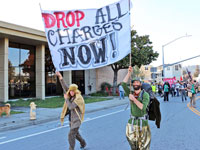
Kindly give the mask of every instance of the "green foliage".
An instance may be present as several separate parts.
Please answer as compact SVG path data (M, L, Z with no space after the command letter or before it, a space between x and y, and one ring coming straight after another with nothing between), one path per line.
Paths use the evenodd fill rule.
M90 96L97 96L101 97L101 96L105 97L109 95L108 94L107 92L100 91L98 91L95 93L90 94Z
M37 99L30 99L26 100L20 99L18 101L14 102L8 102L12 105L10 106L16 106L29 107L30 103L33 102L38 106L36 107L49 108L53 108L62 107L64 102L64 98L62 97L54 97L50 98L46 98L45 100Z
M132 67L136 66L140 69L141 65L147 65L154 61L158 58L159 54L158 53L153 51L153 48L152 43L149 38L149 35L139 36L135 30L132 30L131 33L131 65ZM113 64L111 64L111 68L112 68L114 72L113 87L113 94L115 90L117 85L117 74L120 69L125 69L129 67L130 65L130 56L128 55L123 59ZM144 74L141 74L141 78L144 78Z
M89 98L84 98L86 104L91 103L103 101L112 100L112 98L108 98L96 97L91 97Z
M21 99L17 101L9 102L11 105L11 107L17 106L24 107L31 107L29 106L31 102L36 102L34 103L38 106L36 107L45 108L58 108L63 106L64 102L65 101L63 97L54 97L52 98L47 98L44 100L39 99L35 99L23 100ZM84 99L86 104L89 103L97 102L101 101L110 100L110 98L94 97L85 97ZM18 113L20 112L15 112Z
M19 111L12 111L11 110L10 115L23 113L25 112ZM2 116L6 116L6 113L4 112L3 111Z
M132 30L131 33L131 58L132 63L131 66L135 66L137 65L140 69L141 65L147 65L154 61L158 58L159 54L158 53L153 51L153 48L152 43L149 38L149 35L139 36L135 30ZM129 63L129 55L120 61L116 63L111 65L111 66L113 69L114 70L118 70L128 68L130 64Z
M111 85L109 83L105 82L104 81L101 85L101 90L102 92L106 91L106 87L108 87L109 90L111 87Z

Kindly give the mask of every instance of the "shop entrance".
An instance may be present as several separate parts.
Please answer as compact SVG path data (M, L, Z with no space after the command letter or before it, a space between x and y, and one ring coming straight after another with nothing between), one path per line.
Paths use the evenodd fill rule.
M84 70L79 70L77 71L72 71L72 83L74 83L78 85L78 87L82 94L85 94L85 74L84 76L85 72Z

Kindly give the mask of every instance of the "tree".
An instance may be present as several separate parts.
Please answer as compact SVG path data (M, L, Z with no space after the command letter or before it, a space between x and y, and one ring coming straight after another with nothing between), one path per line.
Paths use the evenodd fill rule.
M143 71L136 65L133 67L133 71L132 78L139 77L142 79L144 79L145 75Z
M194 73L194 77L198 77L200 73L199 65L196 65L196 69Z
M8 58L8 69L9 67L8 73L8 77L9 77L8 81L11 82L12 79L13 81L15 74L15 69L12 64L10 60Z
M131 62L132 60L131 66L135 66L137 65L140 69L141 65L147 65L154 61L158 58L159 54L158 53L153 51L153 46L151 45L152 43L149 38L149 35L140 36L138 35L137 34L136 30L132 30L131 33ZM120 61L113 64L111 64L111 67L114 72L113 85L113 93L114 95L116 90L117 84L117 80L118 72L120 69L124 69L128 68L130 64L129 63L129 55Z
M132 76L133 78L141 76L140 75L140 69L136 64L133 68L133 72Z

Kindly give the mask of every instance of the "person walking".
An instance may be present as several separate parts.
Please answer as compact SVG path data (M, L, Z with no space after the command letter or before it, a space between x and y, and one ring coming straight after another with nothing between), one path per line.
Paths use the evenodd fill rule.
M80 91L78 90L78 86L75 84L71 84L68 89L66 85L60 72L56 72L56 74L58 77L63 88L64 92L64 97L65 101L63 107L60 119L61 123L61 125L63 125L65 116L68 115L69 115L69 119L70 129L68 136L69 148L69 150L74 150L75 146L75 140L77 139L80 143L81 147L79 148L83 149L86 147L86 143L85 141L80 134L79 131L80 126L84 119L85 109L85 103Z
M175 95L175 84L173 82L171 86L171 92L173 98Z
M127 95L129 95L131 111L131 117L128 122L126 129L126 136L130 146L132 150L148 150L150 149L151 135L150 126L149 128L148 121L147 112L146 110L148 106L150 99L149 94L143 90L141 90L141 88L142 84L140 79L138 78L133 79L132 81L132 85L134 90L133 94L130 93L130 89L128 87L126 83L127 83L130 77L133 70L131 66L129 66L128 72L124 79L122 83L122 85Z
M121 82L119 86L120 99L121 101L122 97L124 100L124 90L121 84Z
M163 87L164 89L164 101L169 101L169 95L170 87L169 82L165 82Z
M176 90L176 94L178 98L179 96L179 90L180 86L179 79L176 84L176 88L175 86Z
M197 81L195 79L194 81L196 94L198 93L198 87L199 85Z
M187 84L185 82L181 82L180 84L180 88L182 100L183 103L185 99L186 102L187 101L186 92L187 88Z
M188 83L187 87L188 91L188 95L190 98L190 107L192 107L196 108L196 103L195 99L196 95L196 89L195 91L196 86L194 82L195 81L191 79Z
M161 83L159 83L158 86L158 93L162 98L163 96L163 87Z
M152 87L152 92L153 90L154 95L156 95L156 86L154 82L151 87Z

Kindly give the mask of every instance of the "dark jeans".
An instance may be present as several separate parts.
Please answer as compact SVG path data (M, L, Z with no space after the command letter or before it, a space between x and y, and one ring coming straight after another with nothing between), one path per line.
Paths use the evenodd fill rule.
M82 138L78 130L80 129L78 128L73 128L75 129L70 129L70 131L68 135L68 139L70 147L69 150L74 150L75 146L75 141L76 139L80 142L81 146L81 147L85 147L86 143L84 139Z
M164 92L164 101L169 101L169 92Z
M159 89L158 92L159 95L162 96L163 96L162 90Z
M182 101L184 101L184 99L187 100L186 95L186 91L185 90L181 90Z
M176 96L175 95L175 89L173 87L171 90L172 97Z
M179 96L179 89L176 89L176 92L178 98Z

